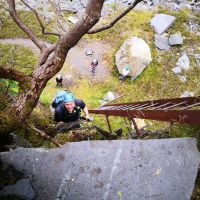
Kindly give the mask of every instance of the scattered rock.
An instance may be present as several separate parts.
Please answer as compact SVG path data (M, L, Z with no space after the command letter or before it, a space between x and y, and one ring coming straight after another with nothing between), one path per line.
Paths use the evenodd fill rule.
M113 101L115 98L115 96L113 92L109 91L107 93L103 98L105 101Z
M194 97L194 92L186 91L182 93L180 97L180 98L189 97Z
M154 29L154 31L158 34L162 34L168 30L174 23L176 19L174 16L172 16L164 14L157 14L151 19L150 24Z
M87 56L89 56L93 55L93 50L88 50L85 52Z
M176 74L180 74L182 70L181 67L175 67L173 68L172 69L173 73Z
M168 44L168 38L164 37L166 36L155 34L154 37L155 42L154 40L154 42L157 48L161 50L169 50L170 48L170 46Z
M197 66L200 67L200 54L196 54L194 55L196 59Z
M176 64L177 67L179 67L184 70L189 70L190 66L190 62L188 57L187 54L184 53L178 60Z
M177 33L172 35L169 37L169 45L173 46L174 45L178 45L183 44L183 39L181 35L181 33Z
M197 33L199 30L199 24L195 21L192 19L191 18L187 24L188 29L190 32Z
M187 80L185 76L182 75L178 75L180 80L180 81L185 82L187 81L185 80Z

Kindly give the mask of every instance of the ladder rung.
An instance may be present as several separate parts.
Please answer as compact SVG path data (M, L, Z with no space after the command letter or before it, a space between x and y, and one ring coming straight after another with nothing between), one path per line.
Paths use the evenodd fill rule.
M131 110L136 109L137 111L137 109L147 105L149 105L149 103L141 105L140 105L136 107L132 108L134 109L129 109Z
M120 107L120 110L122 106L112 106L114 107L109 110L118 110Z
M142 108L138 110L142 110L148 108L149 108L158 104L160 103L154 103L156 104L152 104L143 108Z
M104 106L106 107L103 106L97 109L98 110L111 110L115 109L116 106Z
M120 108L123 110L124 110L128 109L131 105L125 105Z
M173 105L162 109L160 110L166 110L170 108L173 108L186 103L186 102L187 101L176 104Z
M141 104L136 104L138 105L128 105L125 107L123 108L127 108L124 110L137 107Z
M116 106L116 110L120 110L124 108L126 106L122 105L119 105L121 106Z
M189 108L196 107L194 106L200 105L200 102L193 104L186 107L179 109L181 110L185 110Z
M160 108L167 105L171 104L171 102L169 102L164 104L163 104L159 106L152 109L153 110Z

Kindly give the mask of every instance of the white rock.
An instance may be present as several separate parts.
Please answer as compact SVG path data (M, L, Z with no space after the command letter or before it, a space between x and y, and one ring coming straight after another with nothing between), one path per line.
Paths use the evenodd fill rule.
M146 123L144 119L134 118L134 119L139 130L144 129L142 128L146 127ZM135 128L131 120L131 127L134 131Z
M186 91L182 93L180 97L180 98L189 97L194 97L194 92Z
M115 99L115 98L114 94L110 91L108 91L106 96L108 101L111 101Z
M187 80L185 76L179 75L178 74L180 81L185 82L187 81L185 80Z
M181 67L175 67L173 68L172 69L173 73L176 74L180 74L182 70Z
M135 37L131 37L131 38L126 40L117 52L115 56L116 63L119 73L122 74L122 70L127 64L130 68L130 71L128 75L132 77L137 77L147 66L152 60L151 55L150 49L148 45L143 39Z
M190 66L190 62L188 57L187 54L185 54L179 58L176 64L177 67L180 67L184 70L189 70Z

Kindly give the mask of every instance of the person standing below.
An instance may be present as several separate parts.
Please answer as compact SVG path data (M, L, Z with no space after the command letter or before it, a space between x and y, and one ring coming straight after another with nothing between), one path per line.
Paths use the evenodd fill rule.
M94 60L90 63L92 64L90 65L92 69L91 70L92 75L94 76L96 69L96 68L98 65L98 60L96 59L92 59Z
M83 111L85 114L86 119L88 119L89 121L90 118L87 106L86 105L83 101L79 99L75 99L71 93L67 93L67 94L61 103L55 108L54 117L55 122L64 122L64 127L62 123L60 127L58 125L57 130L60 132L67 131L73 128L80 128L79 120L81 111Z
M57 88L58 86L62 87L62 83L63 79L61 74L58 74L56 78Z
M127 65L123 67L122 72L119 77L120 82L122 82L129 73L130 71L130 69L128 65Z

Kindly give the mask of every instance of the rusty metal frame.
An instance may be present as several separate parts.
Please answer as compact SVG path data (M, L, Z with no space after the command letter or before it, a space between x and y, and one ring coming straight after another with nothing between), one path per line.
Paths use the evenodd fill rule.
M91 113L107 115L111 116L115 116L128 117L129 119L136 118L147 119L161 121L168 121L172 123L178 123L197 124L195 125L200 124L200 108L196 108L199 106L200 101L200 97L188 97L184 98L166 99L152 101L136 102L132 103L110 104L106 104L106 105L96 109L88 111ZM116 109L122 106L126 106L124 105L128 105L130 106L126 109ZM152 108L148 106L148 109L144 109L147 108L147 104L152 105ZM135 106L135 105L140 105L136 107ZM133 106L133 108L130 107Z

